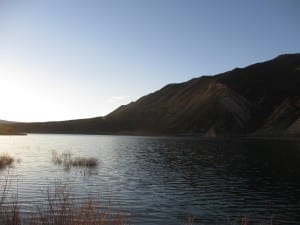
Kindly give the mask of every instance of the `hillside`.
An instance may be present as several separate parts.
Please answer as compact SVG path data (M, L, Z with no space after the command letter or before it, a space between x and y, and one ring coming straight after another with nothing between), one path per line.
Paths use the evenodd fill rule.
M12 130L16 132L70 133L118 133L141 134L197 134L205 136L217 136L253 134L258 135L300 135L300 111L299 107L300 91L300 54L287 54L268 61L237 69L213 76L205 76L193 79L183 83L170 84L155 92L145 96L127 105L121 107L104 117L68 121L39 123L24 123L0 124L0 130Z
M0 119L0 124L7 124L14 123L14 122L3 120Z

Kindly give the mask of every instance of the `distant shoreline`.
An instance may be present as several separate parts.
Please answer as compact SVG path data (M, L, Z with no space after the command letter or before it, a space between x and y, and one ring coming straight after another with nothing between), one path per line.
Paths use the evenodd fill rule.
M185 138L183 137L192 138L198 138L204 140L215 140L234 139L255 140L300 140L300 137L298 136L293 135L289 136L286 135L278 136L248 135L235 135L221 136L223 135L211 137L203 136L203 134L196 134L198 133L190 134L192 133L184 134L168 134L142 133L136 132L138 133L132 132L39 132L17 133L1 133L0 131L0 136L21 136L31 134L43 134L48 135L46 134L63 135L105 135L122 136L126 136L157 137L174 137Z
M3 132L0 132L0 136L23 136L28 134L26 133L14 133L6 132L8 133Z

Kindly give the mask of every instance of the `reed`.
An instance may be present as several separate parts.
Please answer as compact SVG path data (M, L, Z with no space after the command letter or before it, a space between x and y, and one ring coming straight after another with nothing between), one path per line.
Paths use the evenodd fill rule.
M73 157L73 155L69 152L65 152L61 154L60 155L57 151L53 150L52 153L52 161L53 163L62 165L68 168L73 167L83 167L92 168L98 166L98 161L96 158L90 157Z
M103 207L97 202L91 199L87 199L80 202L75 201L75 196L66 186L57 184L52 188L48 187L46 191L46 200L45 204L36 206L31 214L27 213L21 211L16 197L11 197L9 190L11 186L11 182L8 175L0 178L0 224L3 225L123 225L128 224L126 216L121 213L117 213L109 206ZM256 224L251 222L247 217L243 217L240 219L236 219L231 225L245 225ZM186 225L203 224L193 216L189 216L185 224ZM259 225L272 225L273 223L272 219L266 223Z
M110 207L101 207L97 202L90 199L83 201L85 202L79 203L74 201L74 195L70 193L68 189L64 186L55 186L54 192L47 191L47 203L45 207L37 209L38 213L34 213L29 220L28 225L124 225L124 217L121 213L113 214Z
M14 158L7 154L4 154L0 155L0 169L4 168L11 165L14 161Z
M29 214L21 211L19 207L19 202L10 197L9 190L11 183L7 175L0 180L0 224L3 225L125 225L125 217L123 214L114 212L111 207L101 207L97 202L90 199L84 200L81 202L77 202L74 200L74 196L66 186L60 185L55 185L53 191L49 186L46 192L46 204L37 206L35 207L33 212Z

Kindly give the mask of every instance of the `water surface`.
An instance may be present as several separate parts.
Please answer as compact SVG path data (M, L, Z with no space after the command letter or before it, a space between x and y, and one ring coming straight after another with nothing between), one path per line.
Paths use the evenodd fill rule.
M98 135L30 135L25 136L0 136L0 153L8 153L21 160L9 171L12 178L12 191L17 192L22 209L30 211L36 205L45 204L45 190L59 181L70 186L77 199L92 198L107 202L128 215L131 224L141 224L146 225L184 224L188 215L194 215L198 224L231 224L236 216L247 216L254 221L264 221L272 219L278 224L299 224L300 220L300 141L248 140L201 140L197 138L155 137L118 136ZM61 165L54 165L51 160L51 153L53 149L59 152L69 151L76 156L96 157L99 161L99 166L93 169L72 168L66 171ZM8 170L1 170L0 175L6 174Z

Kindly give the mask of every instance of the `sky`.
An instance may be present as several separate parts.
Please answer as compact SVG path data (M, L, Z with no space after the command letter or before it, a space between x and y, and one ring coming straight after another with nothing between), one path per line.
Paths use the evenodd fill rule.
M127 104L170 83L182 82L203 75L211 75L273 58L280 54L300 52L300 1L295 0L159 0L16 0L0 0L0 119L25 122L63 120L100 116L104 116L121 105Z

